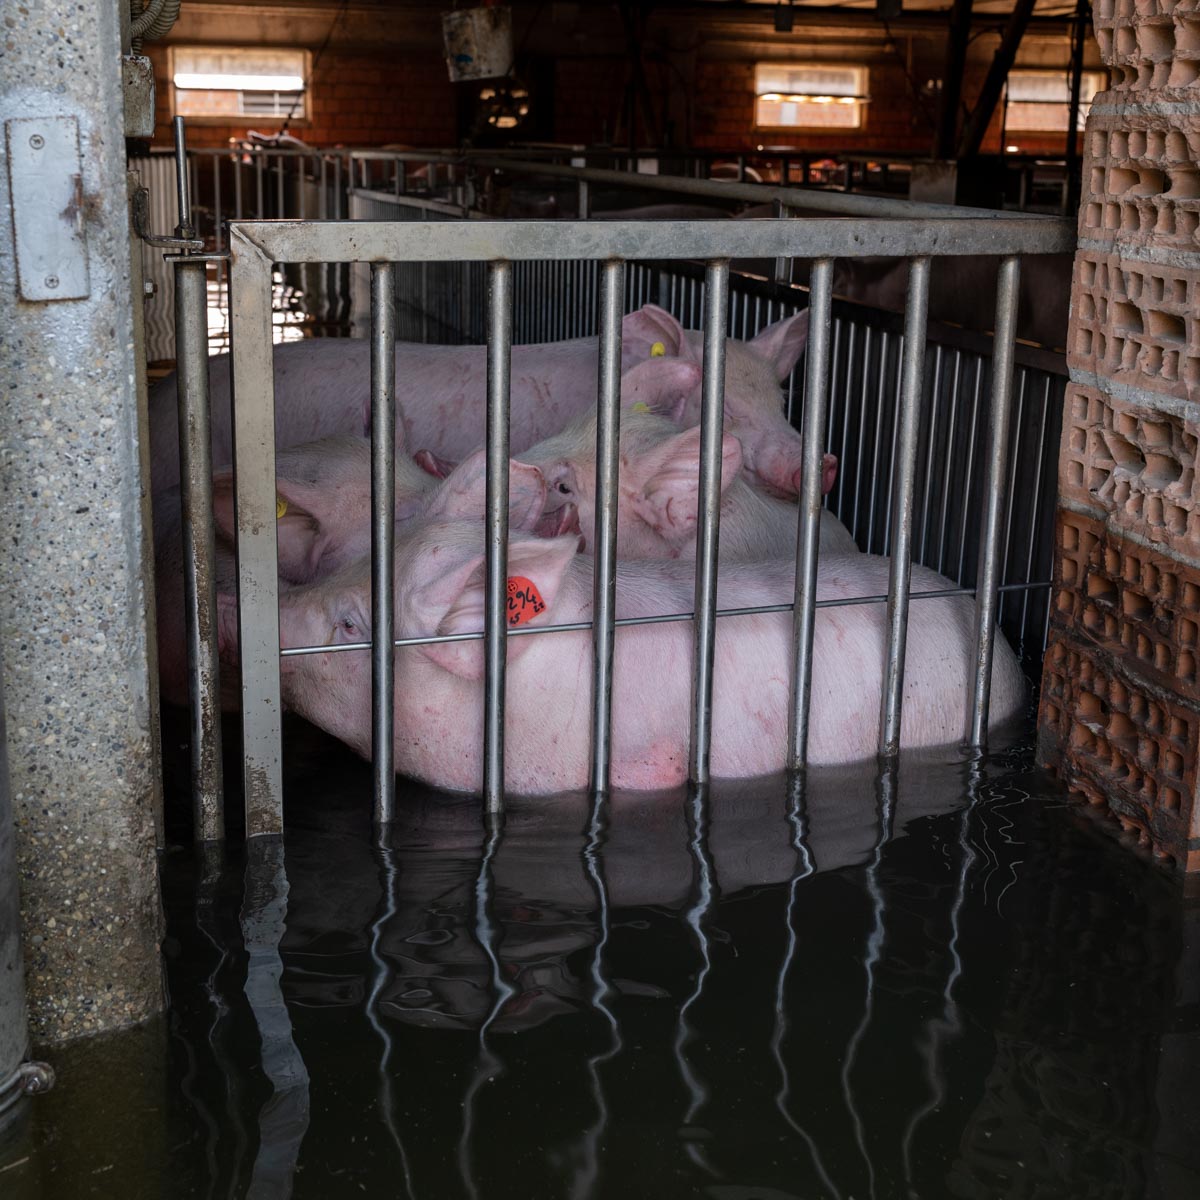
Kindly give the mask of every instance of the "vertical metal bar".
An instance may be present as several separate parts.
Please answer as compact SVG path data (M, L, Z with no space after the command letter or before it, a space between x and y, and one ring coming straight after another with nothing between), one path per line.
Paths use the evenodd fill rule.
M176 257L174 270L181 520L190 728L190 772L194 835L200 843L224 838L223 781L217 611L215 582L216 564L212 490L211 435L208 385L207 262ZM183 117L174 118L174 135L179 237L193 237L191 196Z
M282 787L280 746L279 624L276 525L274 398L271 306L272 263L236 226L231 231L231 289L237 302L230 305L234 396L233 423L235 460L240 664L242 669L243 763L247 837L282 833Z
M234 157L233 162L234 202L234 219L239 220L243 218L243 165L239 158Z
M892 536L887 623L888 635L881 709L879 751L882 756L893 756L899 751L901 732L901 709L909 598L915 469L922 394L930 263L928 257L916 257L911 261L905 321L905 350L902 368L902 386L893 509L895 515Z
M825 258L814 260L810 277L810 319L806 366L802 480L799 507L793 623L793 682L790 713L789 746L789 767L794 770L804 766L807 759L808 722L811 693L811 680L822 488L823 437L828 405L830 370L830 323L832 292L833 259Z
M206 261L175 260L175 311L184 584L190 726L190 769L194 835L198 841L212 841L224 838L224 816L215 547L208 378Z
M780 256L775 259L774 268L774 278L776 282L790 282L792 261L789 257ZM777 199L772 202L773 216L778 219L788 219L792 214L788 207Z
M967 442L967 456L962 508L964 512L970 501L974 468L974 464L984 360L980 357L975 360L975 379L973 388L970 427ZM964 530L959 530L959 549L957 571L954 577L956 582L961 584L964 574L964 563L967 543Z
M224 249L224 233L223 229L224 219L222 208L222 158L215 154L211 159L214 178L214 240L215 250L219 253Z
M708 783L709 776L719 528L720 487L723 427L725 343L727 320L729 260L713 260L706 266L703 335L703 361L699 497L701 518L697 541L693 669L693 705L689 759L689 778L696 784Z
M178 209L178 237L192 237L191 200L187 165L184 118L177 115L173 120L174 154L174 161L176 177L176 190Z
M265 156L260 152L255 152L253 158L255 166L256 206L255 216L258 220L264 219L264 168Z
M608 791L611 760L611 710L615 617L621 354L621 345L624 279L624 262L617 260L603 262L600 287L599 364L597 439L593 644L593 713L591 789L597 792Z
M504 260L489 264L487 318L486 515L485 697L485 731L483 787L486 812L495 816L502 812L504 800L504 723L506 663L506 592L509 480L509 408L512 328L513 320L512 264Z
M375 262L371 268L371 418L372 532L372 753L374 780L374 817L377 824L386 824L394 818L395 774L393 758L394 716L394 597L393 589L395 484L395 292L393 263Z
M939 344L934 346L934 367L930 414L926 452L921 517L921 533L919 559L924 565L928 563L927 548L930 513L930 503L939 410L942 378L943 347ZM951 456L947 452L946 459Z
M590 204L590 188L587 180L579 179L577 185L577 215L579 220L587 220L591 217Z
M1008 449L1020 265L1017 256L1003 259L998 278L987 471L987 489L980 538L981 551L976 590L976 636L974 661L975 671L971 703L967 715L967 739L972 747L983 747L986 741L995 626L998 595L1001 516Z

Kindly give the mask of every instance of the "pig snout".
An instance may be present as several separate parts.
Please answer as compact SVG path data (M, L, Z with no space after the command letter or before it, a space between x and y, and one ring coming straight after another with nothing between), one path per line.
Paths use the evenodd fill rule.
M551 538L570 533L582 534L577 507L574 503L569 502L556 509L544 512L533 528L534 534L540 538Z

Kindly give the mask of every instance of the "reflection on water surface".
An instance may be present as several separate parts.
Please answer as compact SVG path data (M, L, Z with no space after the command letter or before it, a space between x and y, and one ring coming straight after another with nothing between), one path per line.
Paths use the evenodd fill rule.
M601 808L584 796L513 802L503 828L485 828L476 802L402 789L399 822L380 839L369 828L370 771L323 742L290 761L287 840L164 856L170 1016L161 1024L59 1053L60 1088L39 1102L21 1140L0 1150L0 1194L16 1199L66 1196L672 1197L756 1200L820 1197L1193 1197L1199 1194L1200 922L1169 877L1110 843L1036 771L1021 743L976 764L946 755L906 760L892 777L870 768L815 772L802 788L777 779L715 788L708 795L618 796Z

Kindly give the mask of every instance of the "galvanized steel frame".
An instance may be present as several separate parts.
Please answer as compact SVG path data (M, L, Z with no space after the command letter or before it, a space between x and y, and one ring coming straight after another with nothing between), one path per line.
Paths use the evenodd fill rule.
M270 319L270 282L273 263L371 262L378 280L387 277L380 265L401 262L480 261L489 263L487 491L487 612L485 628L485 803L492 814L502 810L505 637L565 628L593 628L597 648L594 658L595 733L593 787L605 787L611 707L611 635L617 623L607 597L614 576L611 539L599 540L601 520L611 533L612 512L598 504L597 620L573 625L508 631L504 621L508 483L508 369L512 330L511 263L522 260L595 259L606 264L600 326L600 395L603 480L615 486L620 311L614 273L626 259L702 259L708 262L704 338L700 525L696 573L693 735L689 762L694 783L708 780L712 660L715 625L723 347L730 257L815 257L822 280L836 257L876 255L915 258L907 339L901 457L894 503L899 519L889 597L888 680L882 700L881 754L894 754L899 742L903 655L911 555L912 469L923 357L929 257L938 255L997 254L1005 257L1069 251L1075 242L1069 223L1041 217L946 214L938 216L917 221L882 218L867 223L836 218L747 222L480 222L414 225L390 222L240 222L230 226L235 397L239 620L243 674L244 769L248 835L281 832L278 587L274 513L274 396ZM801 642L810 637L815 601L817 507L809 494L815 487L825 420L821 414L806 423L803 518L798 529L797 604L764 611L796 611L797 667L805 666ZM979 638L971 711L978 713L979 677L989 670L997 590L998 514L1005 473L994 431L977 605ZM827 394L829 315L825 281L817 291L810 372L816 398ZM992 387L997 396L1011 378L1014 286L1007 263L999 284L1003 332L1009 336ZM389 368L381 361L392 341L381 290L373 294L372 380L384 379ZM376 736L381 738L393 698L382 649L372 663ZM794 694L790 762L802 767L804 743L795 731L807 707L799 669ZM373 432L386 430L386 385L373 383ZM395 448L380 437L373 453L373 471L390 471ZM394 646L478 637L391 639ZM376 774L392 771L389 757L376 756ZM987 718L967 721L981 742ZM387 611L391 600L380 580L375 590ZM375 489L373 504L379 509L386 492ZM385 523L385 510L374 513L376 529ZM969 594L969 589L948 589L935 594ZM329 652L327 646L285 652ZM376 796L388 786L377 778Z

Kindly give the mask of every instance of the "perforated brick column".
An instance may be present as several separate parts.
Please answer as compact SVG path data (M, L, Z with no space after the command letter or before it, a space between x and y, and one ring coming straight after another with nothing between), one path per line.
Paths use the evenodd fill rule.
M1200 427L1200 92L1200 19L1191 0L1096 0L1095 25L1102 56L1112 69L1112 88L1096 98L1087 122L1068 356L1071 377L1062 440L1051 642L1046 656L1039 724L1040 757L1078 794L1111 813L1122 830L1183 871L1200 872L1200 674L1200 487L1195 476Z

